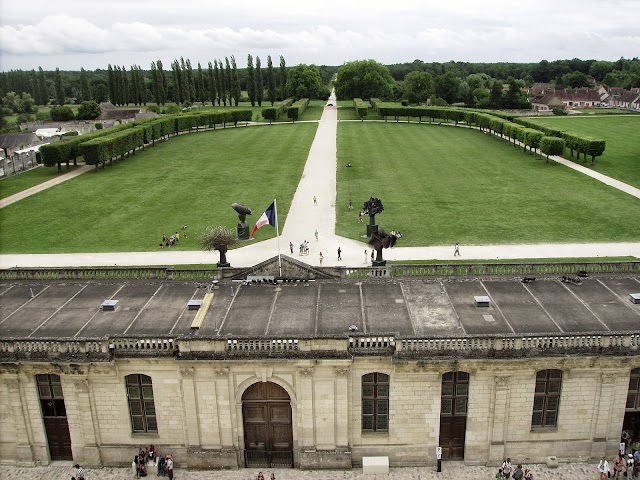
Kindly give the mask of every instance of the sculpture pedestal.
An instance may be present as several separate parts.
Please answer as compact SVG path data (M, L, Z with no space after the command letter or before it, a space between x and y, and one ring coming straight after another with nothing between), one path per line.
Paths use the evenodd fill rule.
M378 225L376 224L368 224L367 227L367 237L370 237L373 233L377 233L378 231Z
M223 263L218 263L216 264L218 268L230 267L231 266L229 262L225 262Z
M247 225L246 221L243 226L243 224L238 224L237 227L237 231L238 239L241 240L248 240L250 239L250 235L248 223Z
M376 267L377 266L386 266L386 261L384 260L375 260L372 262L372 266Z

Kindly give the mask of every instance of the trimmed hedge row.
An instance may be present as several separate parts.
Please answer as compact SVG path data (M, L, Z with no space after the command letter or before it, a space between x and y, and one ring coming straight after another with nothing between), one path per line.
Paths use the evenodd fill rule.
M572 133L565 130L543 126L539 125L524 118L506 112L466 110L444 107L406 107L391 103L383 102L378 99L370 99L370 103L382 117L393 116L397 122L399 117L418 117L421 121L423 117L429 117L431 122L439 119L456 123L463 121L470 125L476 125L482 130L489 130L508 137L521 142L532 150L539 148L541 140L544 136L549 136L563 139L565 144L570 150L570 155L576 152L579 160L580 154L592 156L592 165L596 156L601 156L607 146L604 140L588 136Z
M309 103L309 98L302 98L297 101L287 108L287 116L294 121L297 120L307 107Z
M85 135L64 138L57 142L41 146L40 151L44 166L51 166L58 165L59 168L62 163L75 162L80 155L79 145L94 138L104 136L107 132L103 130L99 130ZM134 127L138 124L150 121L148 120L137 122L132 122L115 126L109 129L108 133L129 129Z
M194 128L205 127L215 128L216 123L224 126L228 123L236 124L242 121L250 121L252 117L252 111L239 109L227 111L209 111L151 119L140 122L132 122L127 124L127 128L119 128L104 130L79 137L80 142L73 144L69 142L60 142L52 144L55 148L46 150L42 155L45 165L53 165L60 163L60 159L74 159L81 155L84 157L86 164L95 165L104 164L116 157L124 155L148 144L154 144L155 141L171 134L178 134L184 131L190 131Z
M294 100L293 98L288 98L284 100L276 103L275 102L274 106L266 108L262 110L261 114L263 118L270 121L270 123L278 118L289 106L293 104Z
M358 115L362 119L368 115L368 106L366 102L365 102L360 98L355 98L353 99L354 107Z

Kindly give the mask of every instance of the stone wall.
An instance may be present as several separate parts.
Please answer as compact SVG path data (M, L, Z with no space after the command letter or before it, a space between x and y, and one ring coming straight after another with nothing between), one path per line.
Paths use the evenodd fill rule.
M562 461L584 461L604 454L615 455L624 416L630 369L640 367L640 357L553 357L530 359L510 359L406 360L385 355L336 359L252 359L216 361L186 361L173 358L122 358L111 363L76 366L24 362L0 367L0 464L46 464L50 461L35 379L37 373L55 373L61 376L75 461L85 465L128 465L139 447L154 443L161 454L172 453L178 466L204 468L243 468L244 434L242 415L242 393L256 382L275 382L287 391L291 400L294 458L296 468L346 468L361 464L363 456L388 455L392 466L429 465L435 463L435 449L439 443L441 382L443 372L462 371L470 373L468 414L465 441L465 461L470 464L498 464L507 456L518 462L537 463L554 454ZM373 371L390 375L389 432L361 432L361 377ZM125 375L141 373L152 377L159 432L151 434L132 433L125 386ZM536 371L549 368L562 369L563 378L557 427L532 431L531 420Z

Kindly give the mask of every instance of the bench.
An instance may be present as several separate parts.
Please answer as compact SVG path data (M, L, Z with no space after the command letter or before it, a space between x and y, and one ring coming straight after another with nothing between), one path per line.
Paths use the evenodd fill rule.
M389 474L389 460L388 456L377 456L375 457L363 457L362 464L363 462L363 474Z

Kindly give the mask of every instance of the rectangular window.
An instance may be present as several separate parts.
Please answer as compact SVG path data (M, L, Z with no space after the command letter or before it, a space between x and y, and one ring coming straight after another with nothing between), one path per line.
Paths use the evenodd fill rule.
M381 373L372 373L362 376L362 432L387 432L389 427L389 376Z
M556 427L557 423L562 380L562 371L555 369L538 371L536 375L536 379L532 417L532 428L537 427Z
M126 388L128 399L132 428L133 432L157 432L157 426L152 384L151 377L144 375L135 374L126 376Z

